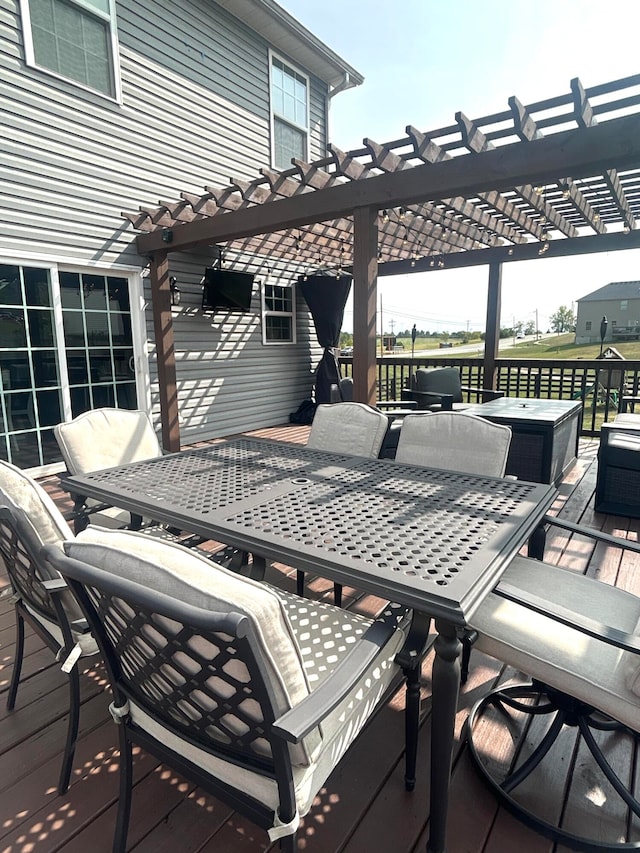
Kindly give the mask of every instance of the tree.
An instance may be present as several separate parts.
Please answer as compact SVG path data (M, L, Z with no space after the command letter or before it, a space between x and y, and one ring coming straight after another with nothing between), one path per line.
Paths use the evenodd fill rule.
M556 312L550 316L550 321L552 330L559 333L570 331L575 331L575 324L576 322L574 312L566 306L560 306Z

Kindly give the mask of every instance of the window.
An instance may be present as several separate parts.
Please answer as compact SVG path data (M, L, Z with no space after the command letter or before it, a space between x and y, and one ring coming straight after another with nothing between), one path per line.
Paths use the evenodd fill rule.
M290 167L292 157L307 160L307 146L309 121L308 114L308 79L276 56L271 57L271 102L272 124L272 159L274 167L278 169L286 169Z
M592 322L590 321L586 321L585 326L585 330L587 331L591 331L592 326Z
M85 272L65 271L54 265L32 264L0 260L0 458L26 469L37 469L61 463L60 451L52 431L56 424L90 409L105 406L132 409L138 408L138 388L134 357L134 336L139 348L142 342L136 312L132 311L130 296L134 283L126 276L95 270Z
M43 69L114 98L119 95L116 71L117 49L114 0L21 0L26 58L27 64Z
M627 311L628 305L628 300L621 300L620 305L620 310L623 311Z
M263 285L263 302L262 306L263 324L263 344L272 344L295 343L296 339L295 316L295 291L293 287L268 284Z

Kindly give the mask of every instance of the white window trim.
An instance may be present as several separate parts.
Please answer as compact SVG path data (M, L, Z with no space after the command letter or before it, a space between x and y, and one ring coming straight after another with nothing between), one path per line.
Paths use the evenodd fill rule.
M310 97L311 93L309 76L297 66L283 56L270 49L269 50L269 65L268 69L269 83L269 110L270 132L270 159L272 168L278 169L275 164L275 134L274 119L277 118L283 122L292 126L304 132L305 136L305 147L303 158L305 161L309 161L310 139ZM275 113L272 100L272 82L273 60L276 59L292 69L297 74L305 80L307 89L306 120L306 126L304 127L279 114Z
M37 63L35 57L30 14L29 0L20 0L20 4L23 40L25 52L25 61L27 65L43 73L111 102L122 104L122 91L116 18L116 0L109 0L109 24L112 64L114 79L114 96L85 85ZM76 5L85 8L98 17L105 19L101 13L93 7L86 6L81 0L71 0Z
M262 343L266 346L283 346L296 344L297 340L297 326L296 319L297 315L296 304L296 286L283 284L276 282L264 282L261 287L261 309ZM289 312L267 310L266 305L265 290L267 285L286 288L290 290L292 301L291 311ZM266 316L282 317L286 317L290 318L291 324L292 335L290 340L267 340Z

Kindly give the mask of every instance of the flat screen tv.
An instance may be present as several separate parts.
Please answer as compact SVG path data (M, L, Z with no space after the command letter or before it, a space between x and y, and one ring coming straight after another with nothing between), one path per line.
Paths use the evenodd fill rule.
M204 276L202 308L203 312L226 311L235 311L246 312L250 311L254 276L247 273L223 269L206 268Z

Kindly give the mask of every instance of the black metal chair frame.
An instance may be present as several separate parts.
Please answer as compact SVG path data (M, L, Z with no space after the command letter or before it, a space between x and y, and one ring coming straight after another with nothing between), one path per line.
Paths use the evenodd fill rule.
M39 557L31 553L21 532L21 522L5 507L0 507L0 553L5 564L14 594L14 602L16 622L16 647L13 672L7 698L7 710L14 710L19 686L24 654L25 622L29 624L57 659L65 660L75 646L72 630L60 598L61 593L68 590L66 582L60 577L49 573ZM80 694L78 667L73 664L68 673L69 701L69 714L66 739L58 785L58 793L64 794L69 786L79 722ZM58 625L64 640L62 645L44 626L34 613L40 615L44 620ZM73 622L73 629L78 632L88 632L88 624L83 622Z
M475 767L501 803L518 819L552 841L583 853L611 853L615 850L640 850L640 841L616 844L578 836L550 822L526 808L512 796L512 792L528 778L549 752L565 726L577 727L591 755L614 790L634 815L640 818L640 804L607 760L591 731L625 731L640 747L640 734L581 700L535 679L526 682L495 688L474 704L466 723L466 738ZM515 749L510 770L502 781L498 781L487 767L474 740L475 727L492 705L502 713L506 726L516 726L511 710L525 718L526 722L520 722L520 731L524 732L533 718L542 715L554 715L546 733L525 760L517 767L519 749ZM640 655L640 638L553 606L552 590L549 597L529 595L504 582L496 587L495 593L558 621L602 642ZM548 516L544 522L619 548L640 553L640 543L626 540L571 522ZM529 550L530 555L542 560L546 527L541 525ZM477 639L477 632L471 632L471 640ZM518 736L511 730L511 737L516 741Z
M296 807L289 744L300 743L346 695L389 637L393 625L384 619L373 623L330 680L293 709L277 719L274 695L252 650L256 644L252 626L246 617L235 613L218 613L192 606L131 581L95 569L62 554L58 548L47 547L44 552L49 562L65 577L85 615L103 656L114 699L109 709L119 728L120 760L120 788L113 853L125 853L133 787L132 746L138 744L264 829L273 825L274 811L248 794L222 782L133 723L127 707L132 700L158 722L198 748L277 781L280 805L277 816L284 825L294 818ZM234 697L184 726L171 713L177 696L153 700L143 682L164 677L165 670L175 667L172 656L177 649L194 648L200 638L220 650L220 656L239 654L248 669L248 678L238 699ZM406 790L414 790L420 699L419 671L427 646L429 619L415 613L412 626L397 660L407 679L406 743ZM209 734L221 718L252 697L258 703L263 714L258 733L269 744L271 756L257 757L248 734L231 735L229 747ZM164 619L179 625L179 645L168 638L166 650L160 650L147 661L142 661L133 646L142 626L152 620L154 631L161 632ZM201 671L190 676L184 695L194 690L213 698L208 682L212 674L204 664ZM280 839L281 849L290 853L296 850L295 832ZM121 615L124 602L127 618Z

